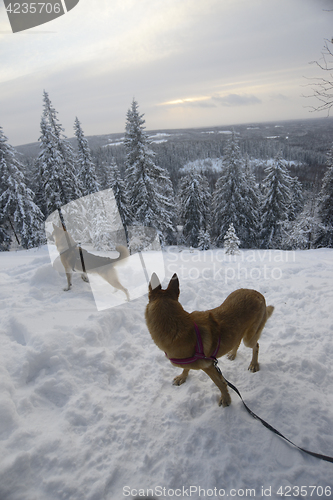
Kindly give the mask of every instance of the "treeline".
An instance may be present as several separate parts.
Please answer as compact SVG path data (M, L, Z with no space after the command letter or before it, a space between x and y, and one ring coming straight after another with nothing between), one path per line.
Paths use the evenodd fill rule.
M75 119L74 128L77 145L74 151L64 132L48 94L44 90L39 156L29 164L30 176L26 177L26 169L18 160L15 152L0 129L0 248L8 251L14 234L23 247L28 248L44 243L43 222L51 213L72 200L109 188L113 190L126 234L128 226L141 225L155 228L163 245L179 243L203 249L223 246L225 236L231 226L242 248L312 248L320 246L333 246L333 152L328 155L326 172L318 193L305 192L306 185L297 178L297 164L290 165L291 154L288 144L283 149L273 140L260 155L268 157L263 162L254 162L250 157L251 145L239 139L234 133L220 141L183 141L154 145L145 131L145 121L134 99L126 117L124 145L91 152L78 118Z
M319 185L326 169L326 156L325 152L330 141L320 141L320 147L315 148L313 144L313 137L307 138L307 143L304 139L295 145L289 145L288 140L278 139L249 138L240 134L236 134L239 139L238 143L242 156L247 155L251 158L260 160L252 169L258 183L265 177L264 169L268 160L280 153L284 159L290 162L290 171L293 176L297 176L306 189L312 189L314 185ZM180 170L185 164L198 160L222 158L227 142L228 134L213 134L213 139L207 134L200 141L200 133L196 134L182 134L181 139L174 139L159 143L151 142L151 148L156 154L156 161L160 166L168 171L175 190L180 178ZM97 172L102 171L104 166L109 165L114 158L122 173L124 173L126 154L125 146L121 142L116 145L109 145L92 149L92 155ZM212 172L207 171L206 175L211 178L214 184L218 177Z

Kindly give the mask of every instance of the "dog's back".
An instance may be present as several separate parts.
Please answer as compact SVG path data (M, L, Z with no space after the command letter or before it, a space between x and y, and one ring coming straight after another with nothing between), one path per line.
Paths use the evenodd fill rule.
M174 384L179 385L185 382L190 369L201 369L207 373L221 391L220 405L228 406L231 401L224 378L221 373L215 369L214 360L228 353L229 360L235 359L238 348L243 338L244 345L251 348L253 352L249 370L255 372L259 370L258 356L259 348L258 340L267 320L274 310L273 306L266 307L265 297L255 290L240 289L230 294L221 305L211 310L203 311L186 312L178 301L179 293L179 283L177 275L173 276L167 288L163 290L156 275L153 275L149 287L149 301L146 307L146 322L152 338L158 347L164 351L173 364L184 368L183 373L174 379ZM198 338L198 331L203 348L204 357L197 355Z

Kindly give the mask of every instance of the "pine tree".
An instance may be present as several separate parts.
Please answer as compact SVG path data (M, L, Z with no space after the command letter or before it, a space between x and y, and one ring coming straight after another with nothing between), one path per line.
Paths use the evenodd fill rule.
M224 237L224 243L225 253L231 255L233 255L239 253L239 249L240 241L236 234L236 232L234 227L232 223L231 223Z
M44 108L41 123L41 151L37 160L37 164L39 171L39 182L37 196L38 201L45 215L47 215L61 206L80 197L82 193L80 183L75 168L74 153L72 148L63 133L63 129L57 118L57 113L53 107L48 95L44 90L43 98L44 102Z
M196 247L203 243L202 238L204 233L208 232L209 226L210 205L211 197L207 180L198 170L192 168L185 174L180 183L179 191L180 221L183 226L183 242L189 246Z
M288 218L289 209L292 197L291 188L291 178L289 174L285 163L280 153L279 153L272 164L266 167L265 171L267 175L263 183L264 189L261 212L262 213L261 244L261 248L280 248L282 244L282 225Z
M78 174L82 188L82 195L85 196L99 191L100 189L99 183L98 183L94 165L91 156L91 154L87 139L84 136L80 121L76 117L74 125L74 129L77 140L78 152L76 158L76 170Z
M244 164L237 141L233 133L231 138L228 142L223 160L222 172L216 183L213 195L213 206L212 211L213 217L213 233L217 246L223 246L223 238L229 227L232 223L244 246L249 247L254 245L256 235L257 223L256 219L257 215L255 206L256 200L254 189L251 185L250 173L248 183L245 174Z
M0 244L5 249L9 249L9 236L10 228L13 229L21 244L25 248L31 248L39 245L43 241L42 230L43 215L33 200L35 195L26 185L23 172L23 167L16 158L15 150L7 142L8 139L4 136L2 128L0 126L0 177L1 181L0 190L0 219L3 228L0 234Z
M333 246L333 146L328 155L328 159L327 161L328 167L323 178L321 190L319 194L318 213L322 223L323 228L317 240L317 245L332 248Z
M155 228L159 232L162 242L168 242L174 232L174 204L172 195L173 191L168 172L156 165L154 160L155 154L150 148L150 142L148 137L144 131L144 125L145 121L138 111L138 105L134 98L131 107L128 111L126 125L125 138L126 160L125 164L126 170L126 183L130 206L135 216L136 221L145 226L150 226Z

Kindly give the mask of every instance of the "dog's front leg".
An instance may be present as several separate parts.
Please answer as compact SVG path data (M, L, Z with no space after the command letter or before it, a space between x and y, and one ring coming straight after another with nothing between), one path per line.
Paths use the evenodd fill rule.
M189 369L184 369L182 373L179 376L175 377L173 381L173 385L177 385L178 386L184 383L185 383L186 380L189 372Z
M69 291L72 286L71 276L72 276L71 272L66 272L67 284L68 284L66 288L62 289L65 291Z
M228 391L227 385L223 376L215 367L216 366L212 365L207 368L202 368L203 371L208 375L221 391L221 397L219 401L219 406L221 406L225 407L230 405L231 403L231 398Z

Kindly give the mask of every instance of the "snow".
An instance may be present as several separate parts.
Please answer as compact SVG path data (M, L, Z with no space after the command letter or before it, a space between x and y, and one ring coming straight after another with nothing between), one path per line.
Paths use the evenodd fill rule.
M278 487L299 486L307 487L307 498L328 498L319 488L333 485L332 465L302 453L265 428L247 413L237 395L230 390L233 404L227 408L218 407L219 390L203 372L191 372L187 383L177 388L170 383L180 370L172 366L152 341L145 324L144 316L147 294L127 303L98 312L89 286L76 273L71 291L64 293L65 279L51 267L47 247L25 251L1 252L0 257L1 288L0 293L1 325L0 380L0 500L106 500L148 495L158 498L217 498L212 492L225 490L225 497L239 490L238 498L245 497L245 489L255 489L256 498L263 498L262 487L274 499L279 499ZM332 313L333 249L323 249L291 252L243 250L239 256L226 256L223 249L202 252L168 246L164 252L166 276L164 286L174 272L178 272L181 287L180 300L187 311L218 306L232 290L242 287L255 288L265 295L267 304L274 304L275 310L262 333L259 358L261 370L253 375L247 369L252 353L242 345L234 362L221 358L219 364L226 378L238 387L245 401L252 410L301 447L327 455L333 455L333 317ZM310 485L317 488L310 497Z
M108 147L115 146L123 145L124 143L124 141L118 141L116 142L107 144L102 146L104 148Z

